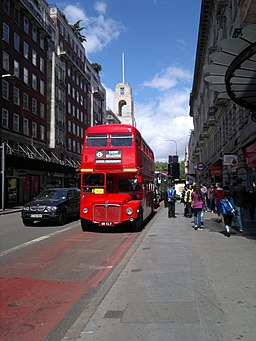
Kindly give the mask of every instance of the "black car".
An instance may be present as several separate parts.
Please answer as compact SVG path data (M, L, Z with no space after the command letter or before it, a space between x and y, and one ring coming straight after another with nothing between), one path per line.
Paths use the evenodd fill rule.
M80 201L80 190L76 188L51 188L41 191L34 200L25 204L22 210L21 215L23 222L25 226L29 226L36 222L44 222L49 221L56 222L60 225L65 225L67 217L79 217Z

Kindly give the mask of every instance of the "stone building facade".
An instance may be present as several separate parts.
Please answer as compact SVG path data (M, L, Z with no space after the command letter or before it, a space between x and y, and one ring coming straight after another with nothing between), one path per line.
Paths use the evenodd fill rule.
M253 79L255 84L256 74L256 60L255 56L256 30L256 2L252 0L202 0L200 21L193 84L190 100L190 114L193 118L194 128L190 135L186 153L185 167L190 180L207 183L221 182L232 187L238 176L243 179L245 185L256 184L256 118L255 114L256 108L255 98L250 97L255 92L255 85L253 92ZM243 85L238 90L234 88L236 84L240 85L242 81ZM246 66L250 62L250 72ZM227 55L233 57L228 60ZM231 67L233 72L230 78Z
M0 59L2 88L0 105L1 163L4 167L2 174L4 181L1 191L5 196L1 207L20 204L31 199L43 188L50 186L79 186L76 170L80 164L84 133L85 129L91 125L105 123L106 119L106 92L101 83L99 75L87 58L84 46L70 26L62 12L56 7L49 7L46 0L2 0L0 22L2 28L1 53Z

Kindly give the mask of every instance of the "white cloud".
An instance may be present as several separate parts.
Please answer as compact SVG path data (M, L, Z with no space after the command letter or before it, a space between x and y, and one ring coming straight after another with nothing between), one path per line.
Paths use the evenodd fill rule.
M107 6L106 1L98 1L95 5L95 9L97 13L97 16L87 16L85 10L77 5L68 5L64 10L65 15L70 23L72 24L78 21L82 19L81 26L86 28L81 32L86 38L86 42L84 42L85 49L87 54L99 52L100 51L114 40L116 40L119 36L125 29L123 25L113 19L105 17Z
M160 91L164 91L172 88L176 86L178 82L179 81L190 82L192 79L192 74L188 71L179 67L176 67L170 66L155 75L152 80L144 82L143 85L146 87L154 88Z
M193 121L191 117L189 117L189 108L188 103L189 93L189 89L181 90L177 90L177 89L162 95L163 96L153 102L147 104L139 103L135 103L135 118L137 123L137 127L140 131L142 135L154 151L156 161L167 162L167 155L175 155L176 151L176 142L166 141L171 139L177 141L177 150L180 160L184 160L185 145L187 144L189 132L193 127ZM169 106L170 110L166 110ZM169 104L167 99L167 98L169 98Z
M114 91L106 86L104 83L103 85L106 90L106 107L107 109L111 109L113 111L114 107L113 109L114 99Z
M103 1L97 1L95 4L94 9L95 7L95 9L98 13L103 15L107 13L106 12L107 4Z
M64 10L64 13L70 23L72 24L78 21L78 20L82 20L83 24L80 26L82 26L87 23L88 20L86 14L85 10L77 5L67 5Z

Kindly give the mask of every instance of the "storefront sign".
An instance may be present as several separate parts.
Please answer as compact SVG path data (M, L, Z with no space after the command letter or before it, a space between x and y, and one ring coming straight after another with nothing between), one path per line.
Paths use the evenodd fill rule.
M210 170L212 176L213 175L222 175L222 167L220 166L212 166Z

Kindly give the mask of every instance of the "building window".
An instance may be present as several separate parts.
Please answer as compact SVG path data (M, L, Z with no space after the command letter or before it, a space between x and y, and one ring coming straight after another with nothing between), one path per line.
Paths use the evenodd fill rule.
M71 140L72 139L68 138L68 150L71 150Z
M14 76L18 78L20 77L19 72L19 62L16 60L14 60Z
M32 29L32 38L34 42L37 42L37 28L33 26Z
M29 134L29 123L28 119L24 118L23 119L23 134L28 136Z
M19 9L15 8L14 11L14 19L15 23L20 24L20 13Z
M68 95L71 95L71 86L68 82Z
M7 42L8 44L9 42L9 26L5 23L3 23L3 40Z
M20 104L20 93L19 88L15 87L13 89L13 102L14 104L19 106Z
M124 87L120 87L120 95L124 95Z
M13 115L13 129L15 132L19 132L20 129L19 124L19 115L15 113Z
M23 54L24 58L28 59L29 57L29 46L25 41L23 44Z
M28 69L24 67L23 70L23 79L24 83L28 85L29 84Z
M74 139L72 142L72 148L73 152L76 152L76 142Z
M4 80L2 80L2 98L7 99L5 100L9 100L9 85L8 81Z
M24 15L24 25L23 26L24 32L28 34L29 32L29 21Z
M45 107L44 103L40 103L40 117L43 118L44 118L45 114Z
M44 49L44 36L42 35L40 35L40 47L43 51Z
M44 81L42 80L40 80L40 94L43 95L44 95Z
M71 114L71 104L72 103L68 102L68 113Z
M34 74L32 74L32 88L35 90L37 90L37 76Z
M41 125L40 126L40 140L43 141L44 141L45 137L45 127Z
M34 98L32 98L32 113L35 115L37 115L37 100Z
M71 132L71 122L72 121L68 120L68 132Z
M23 109L27 111L29 110L29 95L27 93L23 93Z
M44 72L45 68L44 64L45 66L44 61L44 60L41 56L40 58L40 70L43 74Z
M20 50L20 36L16 33L14 31L14 48L18 53Z
M3 10L5 14L9 15L10 13L10 0L3 0Z
M8 128L9 126L9 115L8 110L7 110L3 108L2 111L2 127L4 128Z
M36 66L37 64L37 52L34 50L32 50L32 64Z
M38 123L32 122L32 137L37 138L37 124Z
M9 71L9 54L6 52L4 50L2 55L3 55L2 65L3 69L6 69L4 70Z

